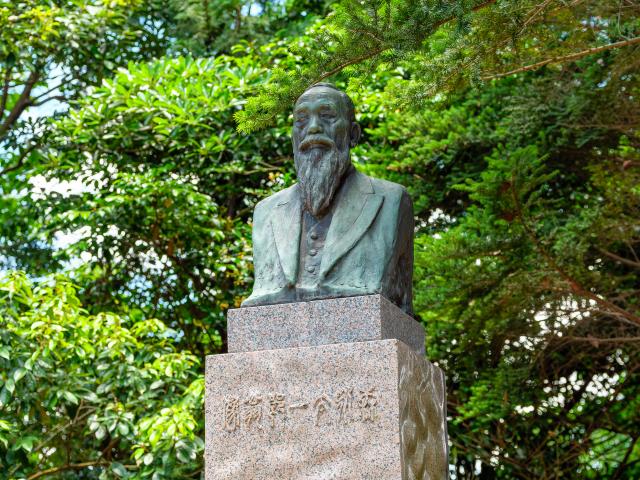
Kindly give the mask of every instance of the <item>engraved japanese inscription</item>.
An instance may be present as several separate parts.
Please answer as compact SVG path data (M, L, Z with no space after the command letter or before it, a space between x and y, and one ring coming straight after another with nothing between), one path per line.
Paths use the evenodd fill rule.
M375 422L378 418L377 410L378 400L378 393L375 387L360 389L352 387L346 387L338 390L336 394L322 393L311 398L295 397L289 397L285 394L272 392L258 395L252 395L241 398L234 396L227 396L223 399L221 419L223 419L221 429L229 433L245 430L258 430L282 428L287 428L287 421L296 422L306 422L316 427L326 425L347 424L355 422Z

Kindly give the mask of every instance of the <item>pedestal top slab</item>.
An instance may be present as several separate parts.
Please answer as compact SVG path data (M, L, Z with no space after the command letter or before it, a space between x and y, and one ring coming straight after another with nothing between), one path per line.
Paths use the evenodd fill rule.
M230 353L343 343L360 342L376 340L395 339L402 341L415 351L424 355L425 347L425 336L423 326L381 295L368 295L304 302L248 307L228 311L228 349Z

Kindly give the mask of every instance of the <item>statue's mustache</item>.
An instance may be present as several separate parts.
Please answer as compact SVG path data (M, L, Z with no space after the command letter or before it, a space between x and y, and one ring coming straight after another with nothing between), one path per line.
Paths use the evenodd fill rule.
M300 151L304 152L313 148L322 148L329 149L334 148L335 144L330 138L322 136L312 136L314 137L309 137L302 141L299 146Z

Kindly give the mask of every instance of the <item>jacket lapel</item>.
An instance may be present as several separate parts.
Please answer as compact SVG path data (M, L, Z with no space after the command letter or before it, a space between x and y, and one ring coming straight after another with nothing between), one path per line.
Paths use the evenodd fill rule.
M323 252L323 256L320 269L320 278L324 278L339 259L349 252L366 232L375 218L383 201L384 196L375 194L370 179L356 171L349 176L339 195L327 236Z
M295 285L297 273L301 224L301 203L297 185L290 189L288 196L282 199L276 206L275 212L271 217L271 225L281 266L286 278L291 285Z

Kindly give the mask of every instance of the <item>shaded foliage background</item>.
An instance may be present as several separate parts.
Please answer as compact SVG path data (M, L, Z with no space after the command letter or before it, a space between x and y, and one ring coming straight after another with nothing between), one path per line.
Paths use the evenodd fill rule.
M7 273L0 288L0 469L9 478L198 478L202 471L202 356L226 351L225 311L239 304L251 288L250 212L258 200L294 182L287 109L304 86L326 76L349 91L365 136L352 155L359 170L406 185L414 199L416 220L415 311L427 330L427 353L447 371L452 478L637 478L640 474L638 370L640 366L640 163L638 129L639 6L633 1L575 2L288 1L284 2L95 2L91 1L0 3L0 88L4 98L0 112L1 249L3 269L23 268L27 274Z

